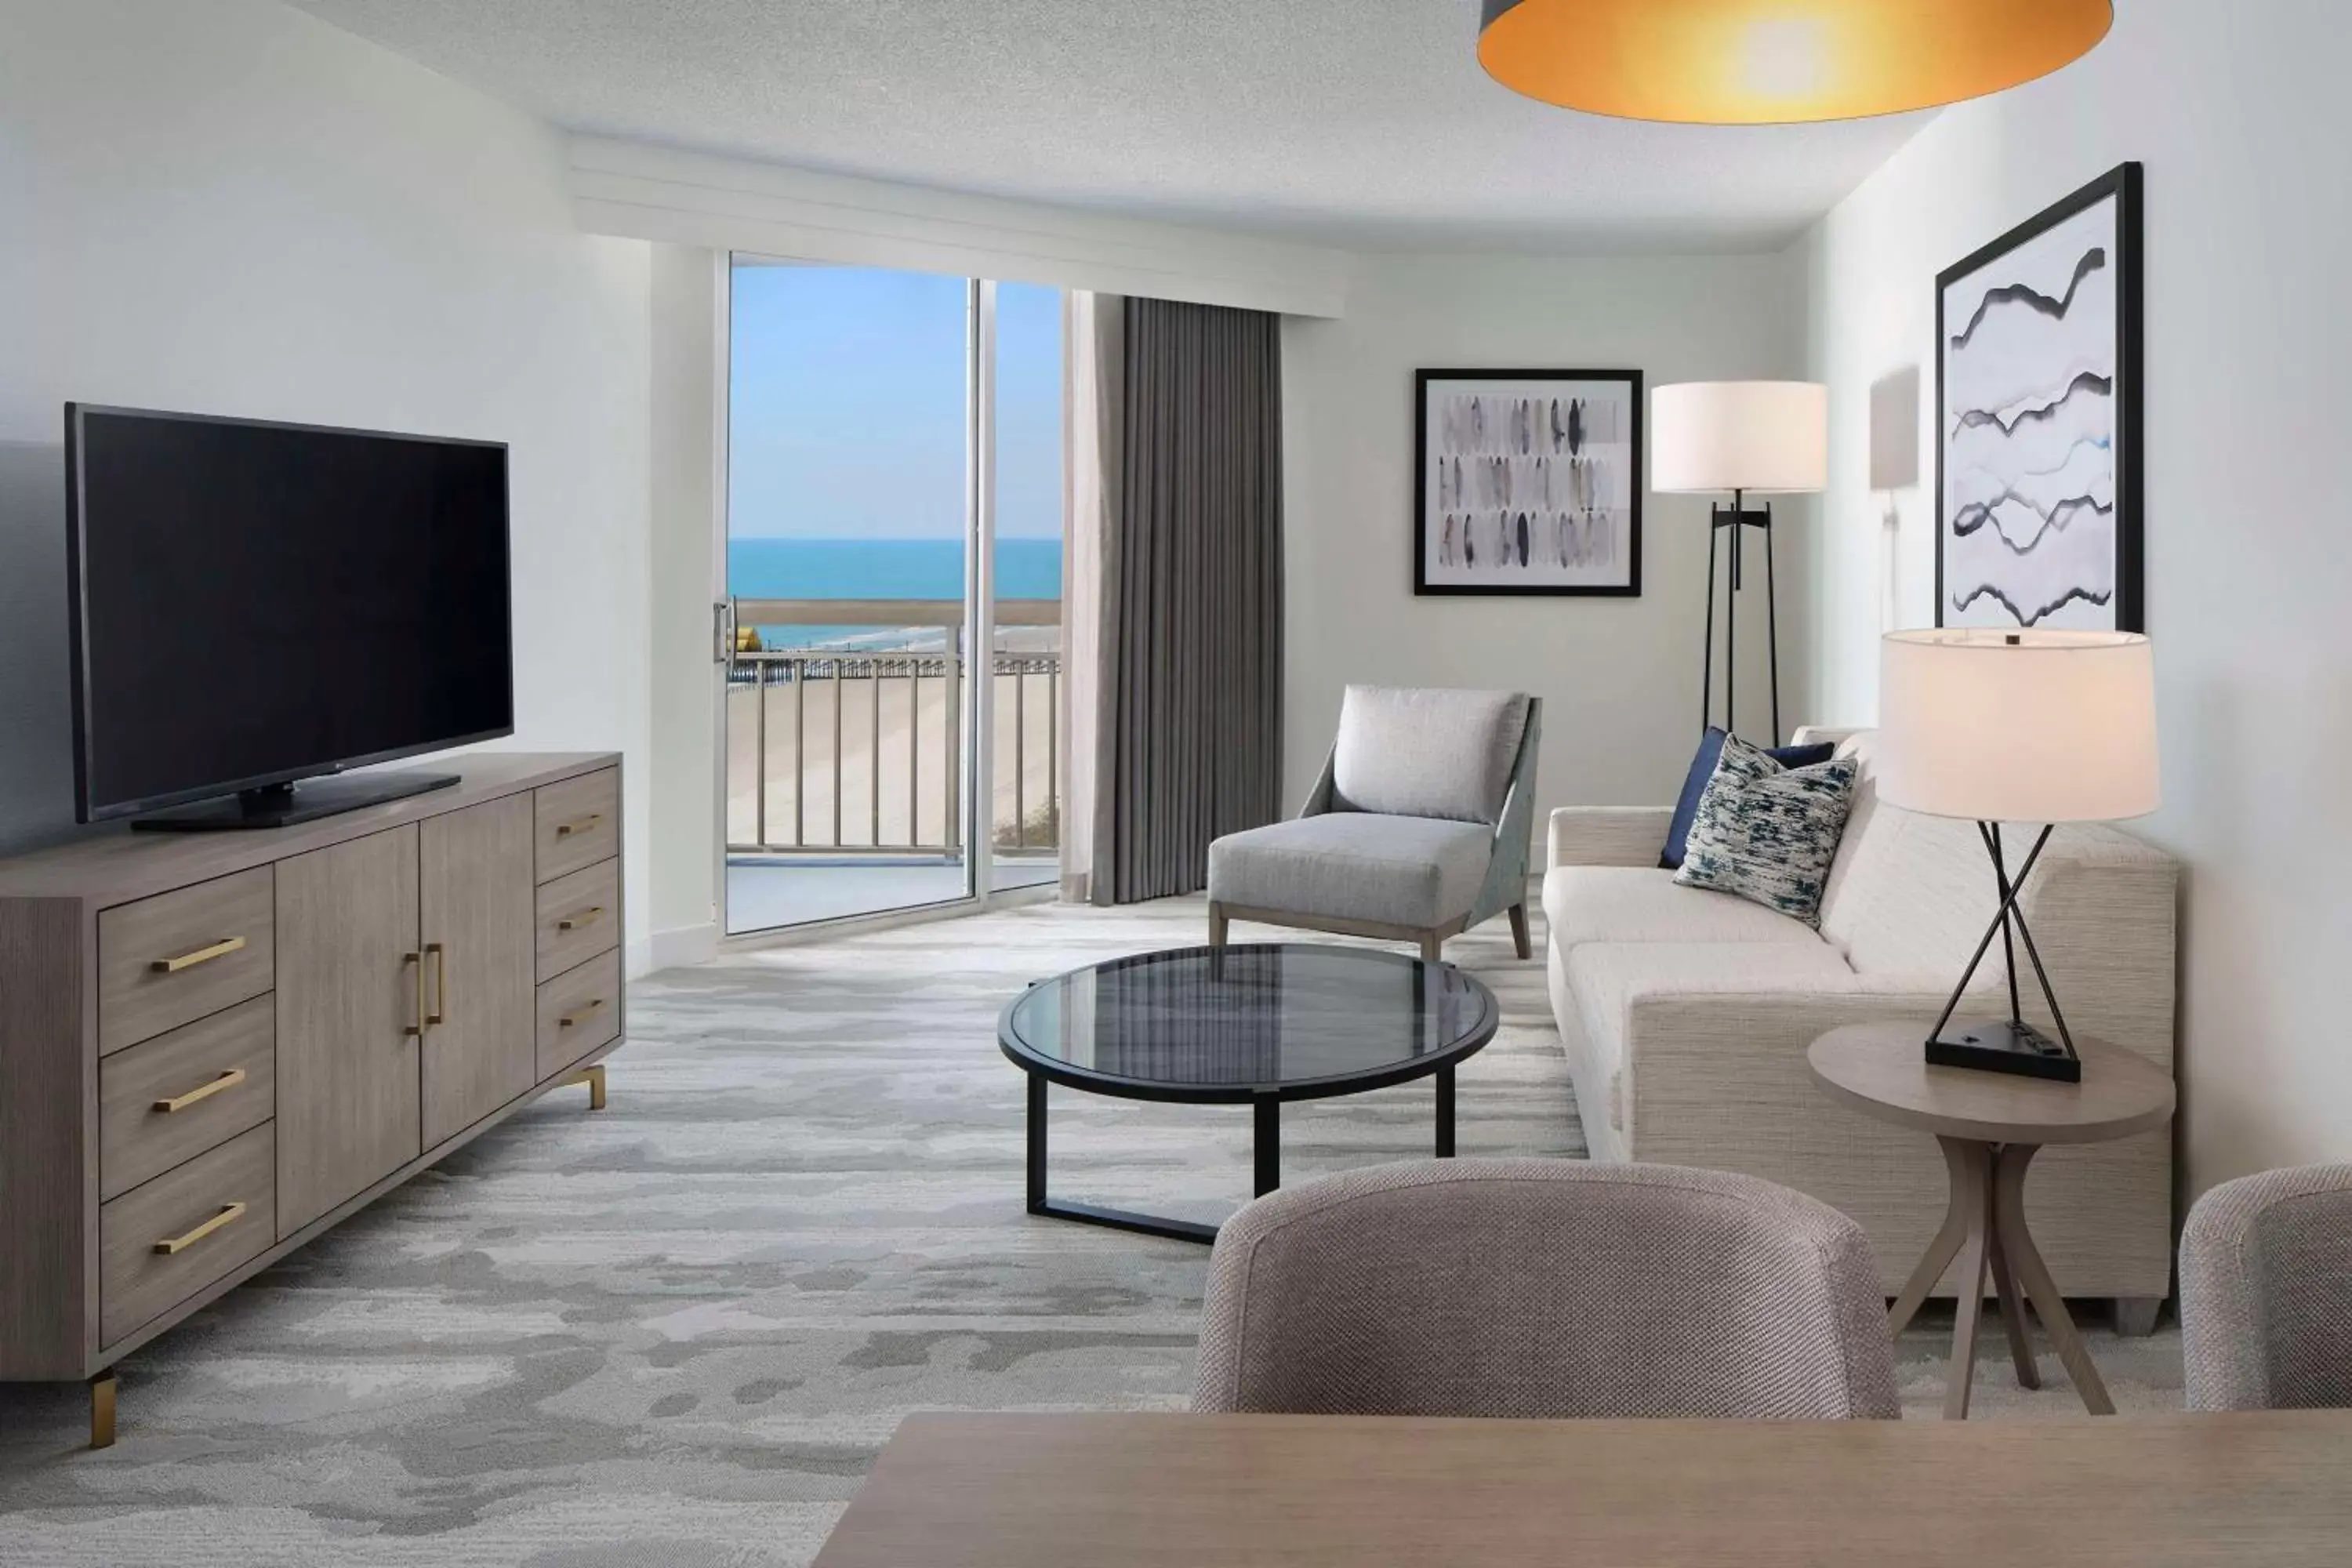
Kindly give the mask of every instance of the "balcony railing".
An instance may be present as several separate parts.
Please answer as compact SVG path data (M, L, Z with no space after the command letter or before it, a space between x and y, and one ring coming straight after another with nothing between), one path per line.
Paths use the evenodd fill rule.
M740 626L856 627L827 637L824 645L737 651L728 669L728 837L730 852L772 855L819 854L951 855L962 847L962 718L969 670L958 646L961 605L951 601L740 601L736 607ZM1055 601L1005 601L998 605L999 646L993 654L994 765L988 817L993 848L1000 853L1049 853L1057 847L1059 828L1057 712L1061 668Z

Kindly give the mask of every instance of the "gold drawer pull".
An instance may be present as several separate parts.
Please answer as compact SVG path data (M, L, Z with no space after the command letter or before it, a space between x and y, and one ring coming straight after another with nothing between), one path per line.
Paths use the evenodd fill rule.
M578 833L583 833L594 827L604 820L603 813L592 813L572 822L559 825L554 833L559 839L568 837Z
M559 1016L559 1027L571 1028L589 1019L604 1005L604 998L593 998L574 1012Z
M604 906L593 906L573 915L562 918L557 923L558 931L569 931L586 927L600 920L605 912Z
M217 1214L180 1237L160 1239L152 1244L152 1252L167 1256L178 1254L241 1217L248 1209L245 1201L235 1201L223 1205Z
M212 944L178 956L152 961L150 967L153 973L174 973L243 950L247 946L247 938L236 936L221 940Z
M426 943L423 952L433 960L435 974L434 994L435 1000L431 1010L424 1015L423 1022L427 1026L446 1025L447 1013L446 977L447 960L446 948L440 942ZM423 990L420 984L420 1000Z
M152 1111L168 1114L183 1110L244 1082L247 1076L246 1068L237 1068L225 1070L213 1079L195 1089L175 1097L152 1101Z
M414 970L415 1022L403 1025L403 1035L408 1037L421 1037L430 1018L426 1000L426 984L423 952L410 952L403 954L403 971Z

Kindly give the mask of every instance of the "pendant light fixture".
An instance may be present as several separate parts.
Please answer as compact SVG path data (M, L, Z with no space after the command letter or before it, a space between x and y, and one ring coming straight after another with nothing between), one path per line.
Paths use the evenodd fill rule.
M1558 106L1626 119L1706 124L1769 124L1848 119L1925 109L2001 90L2052 72L2089 52L2113 25L2113 0L1484 0L1477 58L1490 77L1519 93Z

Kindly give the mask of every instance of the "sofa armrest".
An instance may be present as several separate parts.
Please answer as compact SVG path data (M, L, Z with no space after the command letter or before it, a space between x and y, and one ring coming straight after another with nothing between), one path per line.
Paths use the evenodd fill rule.
M1573 807L1554 808L1549 817L1548 867L1578 866L1656 867L1663 852L1673 815L1672 807Z

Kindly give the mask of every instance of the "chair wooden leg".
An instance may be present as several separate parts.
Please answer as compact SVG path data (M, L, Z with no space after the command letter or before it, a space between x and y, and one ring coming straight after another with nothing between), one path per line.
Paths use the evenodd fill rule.
M1521 960L1528 960L1532 954L1528 915L1526 906L1524 901L1509 907L1507 913L1517 957Z
M119 1384L115 1373L109 1371L89 1381L90 1447L93 1450L112 1447L116 1440L116 1405Z
M1208 906L1208 942L1211 948L1222 949L1227 945L1228 921L1221 904L1212 901Z

